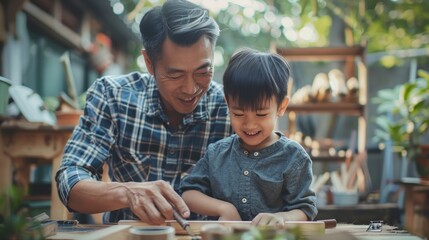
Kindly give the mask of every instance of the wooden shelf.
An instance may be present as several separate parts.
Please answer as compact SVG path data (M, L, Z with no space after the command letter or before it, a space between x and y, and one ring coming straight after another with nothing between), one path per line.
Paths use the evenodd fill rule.
M342 60L364 55L365 49L363 46L354 46L352 47L320 47L298 48L277 48L277 53L283 56L288 60L299 61L311 61Z
M329 62L335 60L341 61L343 66L342 71L346 79L353 77L357 78L359 91L356 102L312 102L300 104L289 104L287 109L288 115L288 131L291 135L296 132L296 115L303 114L325 113L337 116L342 115L358 117L357 126L357 146L358 152L362 152L366 151L366 135L367 121L366 117L367 91L367 69L365 63L365 46L343 46L341 47L320 47L298 48L276 48L277 53L282 56L290 62L296 62L300 61L307 62ZM325 70L329 71L330 69Z
M51 196L49 195L42 195L38 196L32 195L26 195L28 196L24 196L23 199L25 201L49 201L51 200Z
M351 115L362 116L364 112L364 106L360 104L356 103L344 103L324 102L314 103L294 104L290 104L287 109L288 112L307 113L307 114L324 112L328 113L337 114L344 114Z
M313 162L344 162L346 158L345 157L335 156L314 156L310 155L311 158Z
M378 203L373 204L365 203L360 203L356 205L344 206L331 205L317 206L319 211L316 220L327 219L333 218L342 223L350 223L357 224L368 225L370 221L377 220L382 220L386 224L393 225L397 225L400 220L400 210L397 204L395 203L380 204Z

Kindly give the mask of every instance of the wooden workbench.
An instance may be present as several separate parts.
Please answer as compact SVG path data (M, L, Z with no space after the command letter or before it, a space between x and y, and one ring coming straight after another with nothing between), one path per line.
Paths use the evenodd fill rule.
M405 228L409 231L419 236L423 236L429 238L429 181L424 181L418 178L403 178L398 182L405 190Z
M314 239L328 240L343 239L350 239L367 240L371 239L375 240L380 239L390 240L394 239L401 240L421 240L422 238L418 237L402 231L397 231L395 227L383 225L381 232L367 232L368 225L337 224L337 227L330 229L326 229L325 234L311 236L307 239L313 240ZM60 228L56 235L48 237L48 239L100 239L111 240L109 239L121 240L130 239L129 229L134 226L130 225L76 225L76 229L86 229L89 231L68 231L62 232ZM176 235L176 240L192 240L192 237L185 235ZM93 231L88 230L93 228Z
M51 208L50 215L52 219L68 219L68 213L58 197L56 183L54 178L57 170L60 165L64 147L70 136L74 128L73 126L53 126L24 122L4 122L0 128L0 194L5 193L13 184L13 176L19 187L23 189L25 195L28 194L29 187L30 167L33 164L52 164L51 203ZM12 175L15 171L15 176Z

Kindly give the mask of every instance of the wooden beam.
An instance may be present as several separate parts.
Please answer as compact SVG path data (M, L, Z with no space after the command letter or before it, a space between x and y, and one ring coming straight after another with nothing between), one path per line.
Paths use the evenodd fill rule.
M83 49L80 35L76 33L66 26L61 23L61 21L50 15L45 12L32 3L28 1L23 5L23 9L30 17L34 18L41 27L45 29L51 34L55 37L60 39L63 42L74 47L79 50Z

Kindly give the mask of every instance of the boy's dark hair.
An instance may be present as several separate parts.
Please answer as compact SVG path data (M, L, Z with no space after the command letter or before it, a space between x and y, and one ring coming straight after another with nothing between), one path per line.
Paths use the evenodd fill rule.
M290 75L290 69L289 65L283 57L277 54L271 53L265 53L250 49L243 49L232 56L226 69L223 76L224 93L227 101L232 100L238 101L239 106L246 109L256 110L262 106L265 101L269 100L275 95L277 103L280 106L287 93L288 80Z
M195 43L202 35L206 36L214 47L220 32L219 27L215 20L209 16L209 11L193 3L183 0L170 0L165 2L162 6L155 7L148 11L143 17L140 23L140 31L142 38L142 42L144 47L147 52L150 59L155 64L162 54L162 46L167 36L171 40L176 44L182 46L189 46Z

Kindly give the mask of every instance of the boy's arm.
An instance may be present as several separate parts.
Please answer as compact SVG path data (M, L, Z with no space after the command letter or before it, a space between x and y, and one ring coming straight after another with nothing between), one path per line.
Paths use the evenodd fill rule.
M306 214L301 210L297 209L293 209L293 210L285 212L271 213L261 213L256 216L252 221L253 226L254 225L278 225L283 226L285 222L290 221L307 221L309 220Z
M309 220L307 216L302 210L298 209L293 209L293 210L285 212L281 212L277 213L274 214L282 218L284 222L289 221L307 221Z
M219 217L219 220L225 220L234 221L232 220L240 221L241 218L237 210L234 205L228 202L213 198L206 195L196 190L186 190L182 195L182 197L189 208L192 212L204 215L210 216Z
M291 221L308 221L308 217L307 216L302 210L298 209L294 209L286 212L282 212L276 213L274 214L282 218L284 222Z

